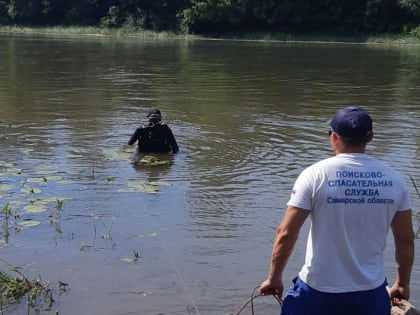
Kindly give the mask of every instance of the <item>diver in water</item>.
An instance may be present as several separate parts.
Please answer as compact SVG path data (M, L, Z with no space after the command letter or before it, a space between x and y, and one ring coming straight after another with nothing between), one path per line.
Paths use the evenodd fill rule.
M164 154L171 153L175 154L179 152L179 148L171 129L167 124L162 123L162 117L160 109L153 109L147 116L149 120L149 124L142 127L137 128L131 137L127 144L130 145L134 145L138 140L138 152L143 153L155 153Z

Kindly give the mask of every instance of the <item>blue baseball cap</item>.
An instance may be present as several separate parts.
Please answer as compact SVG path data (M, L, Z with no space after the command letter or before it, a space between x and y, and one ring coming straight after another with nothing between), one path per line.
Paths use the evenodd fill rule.
M332 130L342 137L353 138L364 138L372 133L372 120L368 113L361 108L352 106L337 110L334 117L330 120L329 124Z

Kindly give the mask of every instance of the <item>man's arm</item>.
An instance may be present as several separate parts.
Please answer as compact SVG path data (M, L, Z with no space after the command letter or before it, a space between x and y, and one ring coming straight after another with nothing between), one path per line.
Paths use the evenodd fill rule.
M177 153L179 152L179 148L175 138L173 134L171 129L168 126L168 141L171 147L172 153L176 154Z
M391 226L394 238L395 248L395 258L397 265L397 273L395 281L389 292L392 300L396 298L398 299L402 298L408 300L410 296L410 279L412 267L414 259L414 234L412 224L412 213L411 209L406 211L398 211L395 215L392 221Z
M272 252L270 269L268 277L260 286L260 293L263 295L277 295L281 297L283 293L283 288L282 275L285 267L293 251L296 242L298 238L300 229L306 219L310 213L310 211L294 207L289 206L280 224L277 229Z
M132 145L138 140L139 140L141 132L141 129L139 128L137 129L136 129L134 133L132 135L127 143L128 145Z

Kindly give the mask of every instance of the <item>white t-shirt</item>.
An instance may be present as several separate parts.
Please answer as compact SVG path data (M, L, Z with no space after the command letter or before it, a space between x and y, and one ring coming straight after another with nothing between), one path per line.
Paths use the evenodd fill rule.
M311 226L307 242L305 263L298 276L311 287L319 291L334 293L370 290L380 286L385 280L385 274L383 264L383 255L390 226L393 217L396 212L411 209L411 202L407 186L401 175L385 164L368 155L356 153L357 154L341 154L321 161L312 165L302 172L295 183L288 205L311 211Z

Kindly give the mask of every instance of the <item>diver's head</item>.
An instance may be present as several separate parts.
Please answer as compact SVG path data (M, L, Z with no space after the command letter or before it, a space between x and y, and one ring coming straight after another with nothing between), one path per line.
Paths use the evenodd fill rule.
M148 115L147 116L149 119L149 123L152 125L158 124L162 120L162 116L160 110L158 109L153 109L155 110L150 111Z

